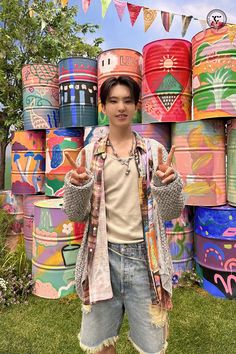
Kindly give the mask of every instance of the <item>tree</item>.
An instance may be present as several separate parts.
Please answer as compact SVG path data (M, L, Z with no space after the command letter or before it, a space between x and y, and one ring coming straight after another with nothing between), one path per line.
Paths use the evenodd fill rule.
M86 42L86 35L90 33L95 33L99 26L88 23L81 25L77 22L76 17L78 10L76 7L62 6L65 1L25 0L0 0L0 189L4 189L5 153L6 147L9 141L9 130L12 125L19 129L23 127L22 113L23 109L22 104L22 94L21 71L23 65L29 63L51 63L56 64L59 59L71 56L86 56L92 58L96 57L101 50L100 45L104 39L96 37L91 45Z

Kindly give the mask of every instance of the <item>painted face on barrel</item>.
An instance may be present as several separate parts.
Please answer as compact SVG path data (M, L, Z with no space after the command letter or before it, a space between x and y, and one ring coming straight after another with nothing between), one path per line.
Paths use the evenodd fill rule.
M130 90L127 86L118 84L111 89L105 105L102 106L103 113L107 115L109 120L110 125L120 127L124 127L130 125L136 111L136 106L133 98L130 92Z

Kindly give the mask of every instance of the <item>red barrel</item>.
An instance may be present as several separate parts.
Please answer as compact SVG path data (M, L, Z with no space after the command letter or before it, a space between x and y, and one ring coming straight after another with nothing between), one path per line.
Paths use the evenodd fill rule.
M143 51L143 70L142 93L142 122L147 123L160 121L171 122L185 121L191 119L191 68L191 44L189 41L177 39L166 39L151 42L144 46Z

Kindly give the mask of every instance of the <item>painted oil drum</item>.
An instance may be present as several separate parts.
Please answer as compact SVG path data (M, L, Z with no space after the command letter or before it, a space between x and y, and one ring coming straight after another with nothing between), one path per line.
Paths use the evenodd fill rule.
M192 207L186 206L185 207L179 218L169 221L165 222L165 228L172 259L174 271L173 277L172 279L173 285L177 285L179 280L183 272L191 271L193 267L193 241L194 229L193 220L194 216Z
M210 28L197 34L192 38L193 58L193 100L194 118L195 120L207 118L232 117L236 117L236 97L235 93L236 87L236 44L235 29L233 25L226 25L219 29Z
M23 94L23 106L24 128L25 130L40 129L47 129L59 126L59 83L57 66L49 64L29 64L24 66L22 70Z
M162 144L169 152L170 148L170 136L171 138L170 129L170 125L164 123L162 124L133 124L132 129L138 133L142 136L146 138L151 138L156 140ZM86 145L97 140L106 136L109 132L109 127L107 126L99 126L97 127L89 127L85 128L84 139L84 144Z
M32 235L33 231L34 211L34 202L36 202L48 198L44 195L26 195L24 196L23 197L23 227L24 239L25 245L26 255L29 260L32 260L32 242L33 238Z
M172 124L172 144L176 146L173 165L181 175L184 185L183 189L185 196L185 205L191 205L214 206L226 204L226 187L225 158L225 141L224 122L221 120L204 120L200 121L194 121Z
M63 196L64 188L64 180L65 174L71 170L71 166L68 160L65 156L65 151L70 153L70 155L75 161L77 157L79 152L83 146L83 128L60 128L58 129L52 129L46 131L46 163L45 186L45 194L48 196L56 196L58 197Z
M12 144L12 192L16 194L33 194L42 193L44 190L45 164L45 131L39 131L17 131L13 133Z
M84 224L69 221L67 216L62 209L63 198L49 199L35 203L34 214L34 224L32 262L32 270L33 280L35 281L34 294L40 297L55 299L68 295L75 292L75 284L74 275L76 259L81 242L84 230Z
M227 175L227 200L230 205L236 206L236 153L236 120L232 119L227 122Z
M143 69L142 92L142 123L159 122L157 121L168 122L185 121L191 119L191 107L192 97L191 84L192 80L191 59L191 42L180 39L164 39L151 42L144 46L143 51Z
M232 299L236 299L236 208L233 207L226 204L226 205L219 207L197 207L195 211L195 243L196 253L197 271L202 281L203 288L211 294L217 297Z
M9 143L6 148L5 155L5 165L4 182L4 190L12 189L11 188L11 143Z
M60 116L61 118L60 127L80 127L96 125L98 120L97 115L97 61L93 59L80 57L65 58L59 62L59 81L60 91L59 95L60 101Z
M103 114L101 106L100 95L100 89L103 82L110 77L114 76L118 77L119 76L127 75L133 78L141 87L142 73L142 54L132 49L127 49L115 48L102 52L98 57L98 120L98 125L108 125L108 117ZM133 119L133 123L141 123L141 102L138 103L137 111Z
M23 236L23 196L21 195L14 195L11 190L7 190L3 191L0 191L0 208L4 210L13 217L13 222L7 234L6 243L10 250L14 251L16 249L17 245Z

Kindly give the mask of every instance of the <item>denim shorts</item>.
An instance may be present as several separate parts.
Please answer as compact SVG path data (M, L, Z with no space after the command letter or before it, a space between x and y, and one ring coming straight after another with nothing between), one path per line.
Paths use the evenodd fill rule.
M98 302L92 305L87 311L83 308L81 331L79 335L81 348L88 353L94 353L101 350L105 346L114 345L118 338L119 332L125 312L127 315L130 329L129 334L129 339L139 353L148 354L164 354L167 346L168 320L166 310L161 310L158 305L153 305L151 301L151 294L150 285L147 267L147 258L145 242L131 244L115 244L108 243L111 281L113 292L113 299Z

